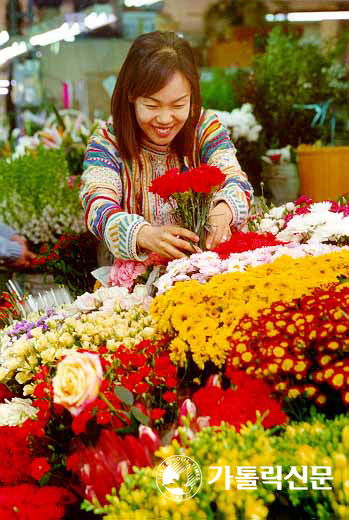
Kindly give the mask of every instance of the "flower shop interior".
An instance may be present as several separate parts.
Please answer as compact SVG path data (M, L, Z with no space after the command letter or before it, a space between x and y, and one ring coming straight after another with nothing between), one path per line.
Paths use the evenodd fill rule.
M101 520L349 520L349 0L1 0L0 7L0 520ZM94 140L101 128L116 128L112 99L134 40L155 31L169 31L191 46L201 93L201 105L225 138L225 156L233 157L234 166L226 169L212 159L159 173L138 197L150 196L173 209L173 224L198 235L198 248L188 236L188 249L177 256L164 255L137 242L132 255L113 248L107 223L128 211L121 204L106 217L89 192L81 196L94 166L86 166L106 141ZM209 221L215 209L224 206L233 217L218 240ZM220 189L226 194L223 202L216 204L214 194ZM97 216L93 226L87 217L90 206ZM111 170L97 166L106 178ZM120 245L126 232L120 228ZM147 227L147 217L138 234Z

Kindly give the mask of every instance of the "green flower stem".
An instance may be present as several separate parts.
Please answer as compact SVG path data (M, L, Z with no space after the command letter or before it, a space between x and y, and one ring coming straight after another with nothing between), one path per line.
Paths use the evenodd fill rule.
M101 393L99 395L100 399L106 403L110 409L114 412L124 425L127 425L127 423L122 417L116 409L108 399L106 396Z

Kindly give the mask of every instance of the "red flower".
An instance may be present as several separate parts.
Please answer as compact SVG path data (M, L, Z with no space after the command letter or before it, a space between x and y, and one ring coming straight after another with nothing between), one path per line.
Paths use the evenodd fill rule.
M172 388L176 387L178 383L177 378L173 377L170 377L166 379L166 386L170 388Z
M15 484L28 479L30 476L30 472L31 456L27 440L27 431L19 427L14 427L4 426L0 428L0 482L4 484Z
M136 385L135 390L135 391L137 394L141 394L147 392L149 388L149 384L145 382L143 382Z
M93 409L95 405L95 402L88 404L84 409L83 409L81 413L76 416L74 416L72 423L72 429L75 434L78 435L85 432L86 430L87 422L91 419L93 418Z
M222 184L225 179L225 175L216 167L203 164L198 167L181 173L180 174L178 168L170 170L160 177L154 179L149 189L150 192L157 194L166 201L172 194L188 192L191 188L192 192L209 194L213 188Z
M151 419L155 420L158 419L162 418L166 411L160 408L153 408L151 412Z
M233 233L230 239L216 247L213 251L217 253L223 260L229 257L231 253L238 253L257 249L262 247L280 245L285 244L277 240L274 235L270 233L260 234L253 232L246 233L238 231Z
M223 420L232 425L239 431L242 425L250 421L255 424L257 410L261 416L266 415L262 421L263 427L268 428L280 424L286 421L287 417L282 410L280 403L270 397L271 389L265 382L252 378L244 372L234 371L231 376L237 389L228 388L226 391L219 387L209 386L202 388L194 394L193 400L197 408L197 416L210 416L210 424L219 426Z
M78 449L67 459L67 469L77 473L84 486L84 490L86 497L90 500L96 497L102 504L106 503L106 494L109 494L113 487L118 489L128 474L132 472L132 466L144 467L152 464L148 451L139 440L132 436L127 436L123 439L117 435L114 431L105 429L101 431L98 442L93 446L86 446L82 443L78 442Z
M36 480L41 480L41 479L51 468L50 464L48 462L45 457L38 457L33 460L31 464L31 473L32 477Z
M65 489L52 486L45 486L41 488L37 486L26 484L22 484L14 487L0 487L0 518L3 520L20 520L42 518L46 520L60 520L64 515L66 506L76 501L74 495Z
M169 403L175 402L177 399L177 397L175 393L170 391L166 391L162 396L163 399Z
M42 399L43 397L47 397L49 394L49 385L45 382L40 382L35 388L33 392L33 396L37 398Z
M0 383L0 403L4 401L6 399L11 399L13 396L12 392L2 383Z

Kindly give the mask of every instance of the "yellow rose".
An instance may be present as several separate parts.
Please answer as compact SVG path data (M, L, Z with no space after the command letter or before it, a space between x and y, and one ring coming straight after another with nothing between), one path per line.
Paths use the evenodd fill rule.
M58 364L56 375L53 379L54 402L62 405L70 411L72 415L78 415L86 405L95 400L98 394L103 375L103 369L98 355L87 352L81 353L77 352L73 352Z

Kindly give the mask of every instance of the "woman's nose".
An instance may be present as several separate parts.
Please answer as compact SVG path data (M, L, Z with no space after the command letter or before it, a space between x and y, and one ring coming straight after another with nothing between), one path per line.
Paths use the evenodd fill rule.
M169 110L162 110L157 114L157 118L156 119L159 124L164 125L170 124L173 120L173 116L171 111Z

